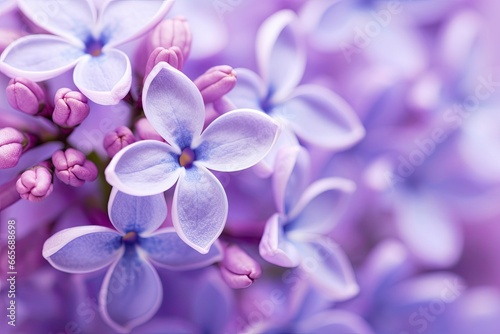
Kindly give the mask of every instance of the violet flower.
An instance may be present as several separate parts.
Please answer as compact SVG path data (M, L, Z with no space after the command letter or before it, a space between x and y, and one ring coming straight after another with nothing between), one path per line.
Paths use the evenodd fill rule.
M64 3L54 0L19 0L18 4L22 12L35 23L55 35L39 34L22 37L7 47L0 57L0 70L11 77L20 76L36 81L46 80L58 76L74 67L73 80L78 89L91 100L99 104L108 105L117 104L130 90L132 78L130 61L125 53L115 48L143 34L163 18L175 0L139 1L109 1L98 9L92 0L74 0ZM56 15L47 11L57 9Z
M277 136L278 126L270 117L257 111L246 109L232 111L218 118L202 132L204 121L204 104L200 93L194 83L183 74L166 63L159 63L152 71L145 82L143 94L143 103L145 114L151 124L168 143L151 140L140 141L129 146L119 152L111 161L105 172L107 181L121 191L138 196L143 196L161 193L169 189L176 183L172 212L173 225L181 238L192 247L202 253L207 253L211 245L221 233L226 220L228 208L227 199L224 189L217 179L207 168L222 172L236 171L248 168L259 162L270 150Z
M20 77L22 78L15 78L11 79L6 89L6 94L7 100L12 107L17 110L30 115L35 115L43 113L46 106L46 100L44 91L38 84L30 80Z
M54 99L54 111L52 117L54 123L62 127L69 128L75 127L83 122L89 114L90 109L87 98L79 92L71 90L67 88L61 88L56 93Z
M135 142L135 138L132 132L129 128L124 126L120 126L113 131L106 134L104 138L103 145L107 152L110 157L112 157L122 149L127 146Z
M225 247L224 258L221 264L221 276L228 285L230 287L234 289L239 289L249 287L255 280L261 276L262 272L260 265L242 249L234 243Z
M43 256L57 269L71 273L85 273L95 271L110 265L101 288L100 297L100 309L104 319L110 326L119 331L127 331L149 320L157 311L161 304L163 296L162 285L158 274L151 264L174 270L186 270L204 267L220 260L222 252L219 247L215 247L206 255L201 255L182 242L172 228L164 228L157 230L167 217L167 207L163 194L139 197L130 196L113 189L109 202L108 210L110 219L117 231L103 226L80 226L66 229L55 234L46 241L43 247Z

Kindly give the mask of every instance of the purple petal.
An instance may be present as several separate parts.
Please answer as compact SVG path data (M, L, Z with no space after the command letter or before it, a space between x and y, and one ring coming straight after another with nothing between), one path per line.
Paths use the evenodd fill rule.
M182 149L191 145L192 140L199 137L204 123L205 113L205 109L201 94L194 83L182 73L166 63L162 62L155 66L148 76L145 81L143 92L143 104L146 117L160 135L168 142L175 147Z
M237 108L249 108L258 110L262 110L262 103L267 94L265 85L261 78L254 72L248 69L242 68L237 68L235 71L237 75L237 82L235 87L226 95Z
M35 81L43 81L57 76L67 71L75 66L81 59L84 55L83 49L69 43L64 39L60 37L49 35L30 35L19 39L7 47L0 57L0 70L7 75L11 77L23 77Z
M140 325L151 319L157 311L161 304L163 295L163 289L158 275L155 269L137 253L136 249L129 247L125 253L108 271L103 282L100 293L100 310L105 321L116 330L120 332L129 332L132 328Z
M287 228L289 233L305 233L322 234L331 231L335 225L346 204L347 196L356 190L355 182L341 178L326 178L315 182L308 187L302 195L294 208L292 208L288 215L290 222ZM293 234L290 234L291 239Z
M111 49L104 52L101 56L95 57L88 55L79 62L75 68L73 78L75 84L83 94L96 103L103 105L116 105L127 95L130 89L132 80L131 65L128 56L121 51L115 49Z
M299 323L296 328L297 332L302 333L316 334L331 333L340 333L370 334L374 333L365 320L360 316L354 313L342 310L325 310L327 311L320 312Z
M145 33L151 29L164 18L167 13L174 3L174 0L150 0L148 1L108 1L105 5L100 16L99 27L102 39L106 40L106 47L113 47L122 44L139 36Z
M196 165L184 170L180 177L174 193L172 208L172 214L173 224L180 238L190 246L199 252L205 254L209 252L211 246L222 232L226 221L228 210L227 198L223 187L214 175L203 167Z
M274 109L271 114L274 117L281 117L287 120L297 135L305 141L318 146L336 150L346 148L351 146L363 138L365 131L356 114L345 100L331 91L320 86L312 85L305 85L297 88L289 99L282 105Z
M84 273L97 270L107 266L113 262L121 253L121 235L111 229L100 226L81 226L63 230L55 234L44 243L42 254L44 258L48 260L51 265L60 270L71 273Z
M306 61L305 49L300 26L296 14L290 10L282 10L266 20L262 25L258 32L257 39L257 61L262 77L269 87L269 91L274 93L272 97L273 102L277 102L285 98L300 81L304 72Z
M275 214L267 221L263 235L259 245L259 253L265 260L276 265L284 267L295 267L299 265L301 260L301 255L295 245L286 238L283 229L283 222L280 218L279 214Z
M158 231L146 238L141 238L140 243L140 247L145 250L149 259L156 265L172 270L190 270L205 267L214 263L222 260L222 251L218 242L212 246L207 254L201 254L193 249L180 239L174 228L166 228Z
M96 15L95 7L93 1L89 0L73 0L69 3L65 3L59 0L19 0L18 4L22 12L32 21L39 26L52 33L66 38L74 43L79 43L83 48L83 43L92 33L91 29L95 25Z
M219 171L236 171L248 168L256 164L265 157L270 150L276 139L278 134L279 125L264 113L255 110L245 109L239 109L227 113L219 117L209 125L203 133L198 141L193 142L193 148L195 149L196 161L208 168Z
M161 193L172 187L178 179L180 174L180 166L178 160L178 156L173 152L173 148L165 143L153 140L146 140L137 142L126 147L115 155L106 169L105 173L107 182L119 190L128 194L138 196L147 196Z
M331 241L325 238L319 239L301 245L301 253L303 257L301 264L301 269L308 273L309 278L320 292L327 298L337 301L345 300L353 297L358 293L359 288L355 280L353 269L347 257L340 247Z
M125 234L130 231L134 231L143 236L153 232L160 227L167 217L167 205L163 193L149 196L132 196L119 191L114 187L109 198L108 210L111 221L117 230Z

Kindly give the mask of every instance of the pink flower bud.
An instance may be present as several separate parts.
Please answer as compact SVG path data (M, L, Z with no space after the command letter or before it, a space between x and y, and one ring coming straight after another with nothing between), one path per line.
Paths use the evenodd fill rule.
M234 289L246 288L252 284L255 279L259 278L262 272L259 264L238 246L233 244L228 246L225 250L225 255L220 268L222 277L228 285L230 287Z
M25 145L26 137L19 131L13 128L8 127L0 129L0 169L10 168L16 166L23 152L23 146Z
M165 62L177 69L180 70L182 69L184 60L182 53L178 47L174 46L167 49L160 47L156 48L151 54L148 59L146 66L146 73L145 71L146 77L150 73L154 66L161 62Z
M135 138L131 130L124 126L120 126L114 131L110 132L105 135L103 145L106 151L111 158L122 149L127 146L135 142Z
M16 188L21 197L22 198L33 202L37 202L41 201L47 197L52 193L53 189L53 178L52 173L47 167L39 165L32 168L23 172L19 178L16 183Z
M135 128L137 137L141 140L153 140L164 141L164 140L153 127L149 121L145 118L140 118L135 124Z
M88 104L88 100L84 95L79 92L71 90L67 88L61 88L56 93L54 99L54 111L52 117L53 121L61 127L70 128L74 127L82 123L89 114L90 108Z
M195 80L194 82L202 94L204 102L209 103L213 102L221 98L233 89L237 81L237 77L236 73L231 66L222 65L220 66L216 66L211 68Z
M82 152L72 148L69 148L64 152L60 150L53 154L52 159L55 169L56 176L64 183L75 187L79 187L85 184L85 182L93 181L97 178L98 170L94 163L86 159L86 157Z
M183 59L187 59L190 52L192 41L192 36L188 21L183 17L179 16L172 19L168 19L163 21L159 24L156 27L152 32L149 38L148 49L149 54L157 47L161 47L168 49L173 46L179 47L183 55Z
M30 80L23 78L12 78L10 81L6 89L6 96L9 103L14 109L18 110L31 115L37 115L45 112L46 105L45 94L42 88L36 83Z

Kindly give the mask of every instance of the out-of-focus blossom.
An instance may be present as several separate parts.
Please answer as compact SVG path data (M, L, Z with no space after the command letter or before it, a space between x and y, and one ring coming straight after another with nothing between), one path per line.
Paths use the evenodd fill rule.
M54 123L66 128L72 128L82 123L89 114L90 109L87 98L79 92L71 90L67 88L61 88L56 93L54 99L54 110L52 117Z
M44 91L37 83L25 78L12 78L6 89L6 96L9 103L14 109L18 110L31 115L43 114L47 112L46 109L47 105Z
M148 120L147 118L140 118L135 124L135 128L137 136L140 140L151 140L166 141L161 136L155 129Z
M86 157L82 152L72 148L68 148L65 152L61 150L54 153L52 157L52 162L55 168L55 175L63 182L74 187L79 187L83 185L87 182L91 182L96 180L98 174L98 170L95 164L86 158Z
M81 92L94 102L106 105L117 104L130 90L132 78L130 61L125 53L115 48L139 36L151 28L162 19L173 4L174 0L160 1L108 1L104 6L97 8L93 1L78 0L63 4L57 1L21 0L19 6L23 13L35 23L54 35L41 34L26 36L15 41L0 56L0 70L11 76L21 76L36 81L46 80L57 76L75 67L73 78L75 84ZM53 8L57 9L57 16L49 12Z
M152 71L146 80L143 95L143 104L146 116L155 129L168 142L148 141L140 141L127 147L116 155L106 169L106 178L109 183L124 192L139 196L150 195L166 191L176 183L172 213L173 223L181 239L200 252L207 253L213 243L221 233L226 221L227 211L227 199L222 185L207 168L225 172L246 169L258 163L270 150L277 136L278 126L270 117L254 110L245 109L233 111L218 118L202 133L204 121L204 104L200 93L192 81L166 63L160 63Z
M22 198L30 201L37 202L43 200L51 194L53 190L53 178L52 171L44 165L38 165L22 173L18 180L16 184L16 188Z
M226 247L224 253L224 258L221 264L221 274L228 286L234 289L239 289L249 287L255 280L259 278L262 272L259 264L246 253L246 252L236 245L232 244Z
M110 265L103 283L100 294L100 309L106 322L116 330L127 331L147 321L156 313L163 299L161 282L156 271L150 263L176 270L184 270L204 267L221 259L221 250L215 246L208 255L200 255L182 242L171 228L158 229L166 218L167 212L166 202L162 194L152 196L136 197L121 193L115 189L112 193L109 203L109 216L116 230L100 226L82 226L66 229L57 233L46 241L43 248L43 256L57 269L71 273L82 273L95 271Z
M109 156L112 157L122 149L127 146L135 142L135 138L131 130L124 126L122 126L113 131L107 134L104 138L103 144Z

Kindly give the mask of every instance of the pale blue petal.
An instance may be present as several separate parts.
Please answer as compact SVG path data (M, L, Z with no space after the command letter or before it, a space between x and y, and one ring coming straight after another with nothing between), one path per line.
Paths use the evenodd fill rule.
M194 165L190 168L185 170L181 176L176 187L173 199L172 210L172 216L173 224L180 238L190 246L202 254L208 253L212 244L216 241L225 226L228 210L228 204L225 192L221 184L213 174L201 166Z
M283 218L280 218L279 214L275 214L267 221L263 235L259 245L259 253L265 260L276 265L284 267L295 267L299 265L302 257L299 251L294 243L289 241L284 231L284 223Z
M109 198L108 210L111 221L117 230L123 233L133 231L143 236L153 232L158 229L167 217L167 205L163 193L149 196L132 196L119 191L114 187Z
M47 240L44 244L42 252L43 257L48 260L51 265L60 270L71 273L82 273L91 272L107 266L117 259L121 253L121 235L111 229L100 226L81 226L63 230L55 234Z
M178 179L180 174L180 166L178 160L178 155L173 152L173 148L165 143L153 140L146 140L137 142L126 147L117 153L113 158L105 171L106 179L112 186L125 193L137 196L144 196L162 193L172 187Z
M248 108L258 110L266 111L263 103L267 93L267 88L261 78L254 72L245 68L237 68L235 71L237 75L237 82L235 87L226 95L237 108Z
M222 250L217 242L212 246L207 254L201 254L189 246L179 238L174 228L166 228L158 231L146 238L141 238L139 244L141 248L145 250L150 260L155 264L171 270L190 270L205 267L222 260Z

